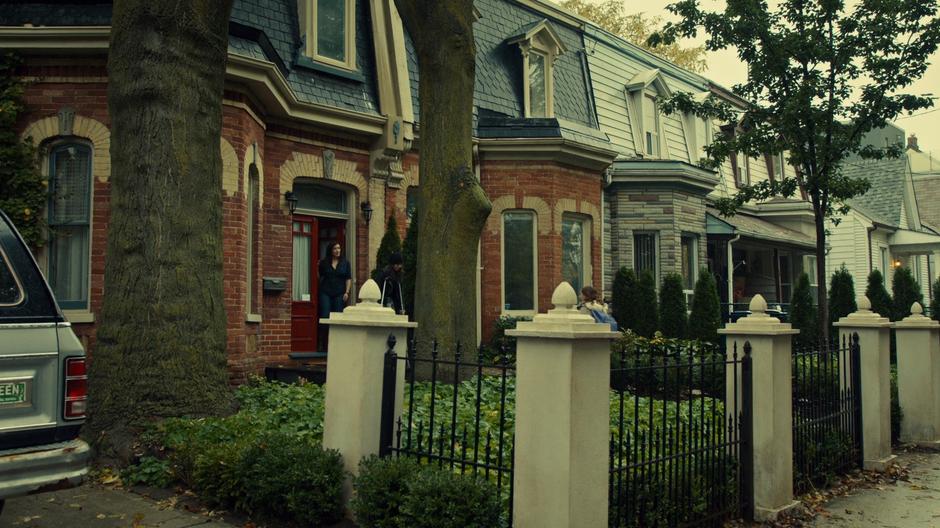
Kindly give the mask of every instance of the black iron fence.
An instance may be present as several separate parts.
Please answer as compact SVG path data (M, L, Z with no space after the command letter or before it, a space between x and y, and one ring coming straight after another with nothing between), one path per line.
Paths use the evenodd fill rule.
M476 358L466 360L459 342L450 353L443 353L436 340L424 346L414 341L409 342L405 355L395 353L396 339L390 335L385 356L382 408L382 432L380 450L381 456L405 456L414 458L422 463L485 478L494 484L504 506L504 525L510 527L512 517L513 453L515 413L515 366L507 362L490 363ZM395 421L396 380L403 369L404 385L401 416Z
M747 504L753 481L750 451L751 412L750 397L751 371L750 344L744 345L740 351L734 342L730 355L718 346L687 344L631 346L614 355L611 373L611 424L609 492L609 527L655 527L720 526L726 519L753 516Z
M842 336L842 341L803 348L795 348L792 357L792 372L794 493L803 493L815 487L826 486L836 475L861 467L862 446L861 392L858 333L854 333L850 340Z

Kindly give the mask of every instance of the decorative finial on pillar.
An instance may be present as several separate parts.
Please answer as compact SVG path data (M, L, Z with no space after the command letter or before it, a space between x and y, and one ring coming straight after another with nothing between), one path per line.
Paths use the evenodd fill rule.
M749 305L749 310L754 314L762 314L766 313L768 306L766 301L762 295L756 294L752 299Z
M360 302L374 304L379 304L381 294L378 285L373 279L369 279L361 286L359 293Z
M555 308L555 310L574 310L578 300L577 295L572 286L567 282L563 280L556 288L553 293L551 301Z

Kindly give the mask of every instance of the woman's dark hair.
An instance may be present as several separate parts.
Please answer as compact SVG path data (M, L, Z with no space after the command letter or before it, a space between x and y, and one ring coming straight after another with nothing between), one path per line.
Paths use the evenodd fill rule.
M598 293L596 289L591 286L584 286L581 291L582 295L584 296L585 302L597 301L598 297Z
M329 245L328 254L332 255L332 253L333 249L337 246L339 246L342 252L342 245L339 241L335 241Z

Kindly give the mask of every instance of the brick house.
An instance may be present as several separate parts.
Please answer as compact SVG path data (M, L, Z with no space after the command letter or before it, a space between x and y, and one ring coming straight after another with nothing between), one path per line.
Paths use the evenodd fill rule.
M417 184L420 130L417 59L391 0L236 0L231 18L221 144L225 299L228 319L228 360L231 380L236 384L268 364L286 361L290 353L317 350L316 264L332 241L340 241L354 269L354 290L368 277L388 216L394 214L404 236ZM548 308L552 289L563 278L577 285L600 283L604 272L602 254L604 171L617 154L597 123L586 60L582 21L541 0L477 0L474 168L495 207L481 238L479 326L483 338L499 315L530 315ZM55 234L38 257L72 325L93 355L97 314L101 307L110 196L110 122L107 110L107 56L110 2L65 4L39 1L8 5L0 15L0 47L23 55L27 110L17 126L41 148L43 173L50 183L50 200L46 212Z

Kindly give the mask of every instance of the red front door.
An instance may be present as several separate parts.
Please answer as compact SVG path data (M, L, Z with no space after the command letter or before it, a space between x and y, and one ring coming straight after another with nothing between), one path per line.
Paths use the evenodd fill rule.
M291 352L304 352L327 351L324 349L320 350L318 338L319 305L318 290L318 261L326 257L330 246L335 242L339 242L343 247L343 256L346 257L345 220L338 219L295 215L293 219L293 273L292 306Z
M316 256L317 240L317 218L295 215L292 224L293 246L292 305L291 352L317 352L317 303L318 299L317 292Z

